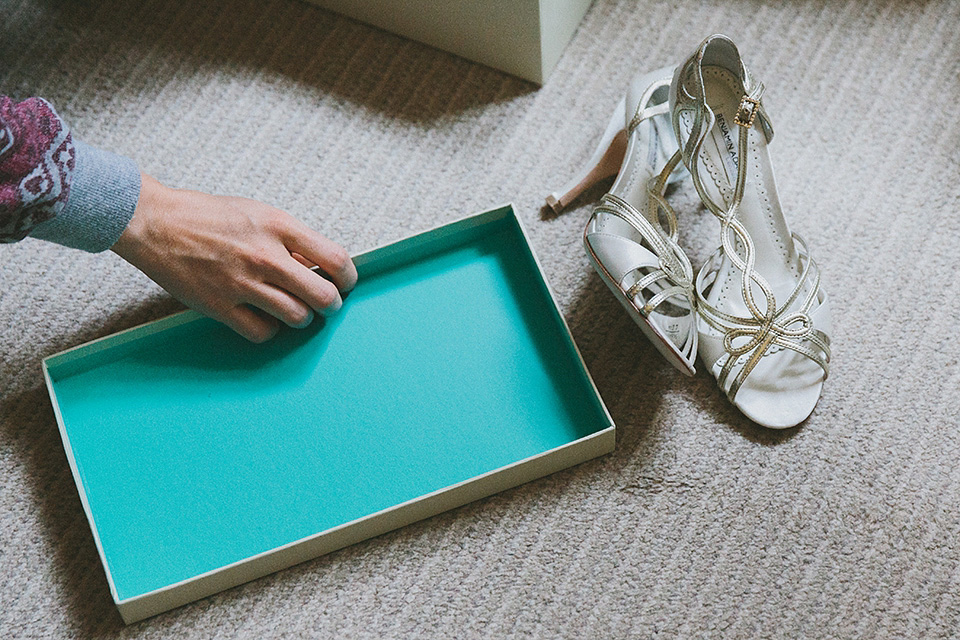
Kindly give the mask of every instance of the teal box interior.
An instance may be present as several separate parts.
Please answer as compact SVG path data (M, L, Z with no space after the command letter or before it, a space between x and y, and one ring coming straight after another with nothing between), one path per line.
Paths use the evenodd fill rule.
M114 597L128 622L168 608L612 450L614 429L549 291L513 208L505 206L355 257L361 279L339 313L301 330L285 329L268 344L253 345L212 320L188 311L49 357L43 364L65 447ZM352 523L360 526L322 546L317 539ZM411 509L379 524L376 518L400 507ZM258 566L215 575L258 558ZM313 548L296 551L297 543L314 540ZM442 500L440 494L454 486L461 491ZM468 485L479 477L487 480L474 490ZM283 558L269 558L276 550L287 550ZM417 507L426 495L438 499Z

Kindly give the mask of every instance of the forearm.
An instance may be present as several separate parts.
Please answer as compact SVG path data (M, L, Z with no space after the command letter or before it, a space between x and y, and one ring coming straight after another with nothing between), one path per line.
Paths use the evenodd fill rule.
M0 242L17 242L28 235L91 252L113 249L184 303L224 323L253 341L269 340L282 322L294 327L305 327L317 313L334 313L342 306L342 296L356 284L357 271L345 250L286 213L257 201L168 188L139 171L132 160L77 142L49 104L37 97L17 104L0 95ZM329 279L310 269L318 266Z

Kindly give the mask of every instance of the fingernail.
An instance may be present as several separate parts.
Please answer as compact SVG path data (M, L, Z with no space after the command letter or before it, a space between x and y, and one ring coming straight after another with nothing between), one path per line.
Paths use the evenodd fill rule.
M295 328L305 328L310 325L313 321L315 317L314 311L311 309L308 314L305 320L299 325Z
M334 301L326 310L326 315L331 315L335 314L339 312L343 305L342 298L338 295Z

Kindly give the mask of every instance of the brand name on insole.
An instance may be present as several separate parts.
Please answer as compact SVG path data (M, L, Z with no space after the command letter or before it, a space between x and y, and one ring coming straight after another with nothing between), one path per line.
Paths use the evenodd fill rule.
M721 153L723 164L729 180L731 184L735 182L737 173L737 147L733 141L729 126L727 124L722 114L716 114L717 126L723 139L725 153Z

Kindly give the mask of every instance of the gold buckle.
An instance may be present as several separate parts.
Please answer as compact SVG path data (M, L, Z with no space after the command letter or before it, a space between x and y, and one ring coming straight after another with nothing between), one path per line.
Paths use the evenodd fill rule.
M734 121L737 125L748 128L752 127L758 111L760 104L759 100L745 95L741 100Z

